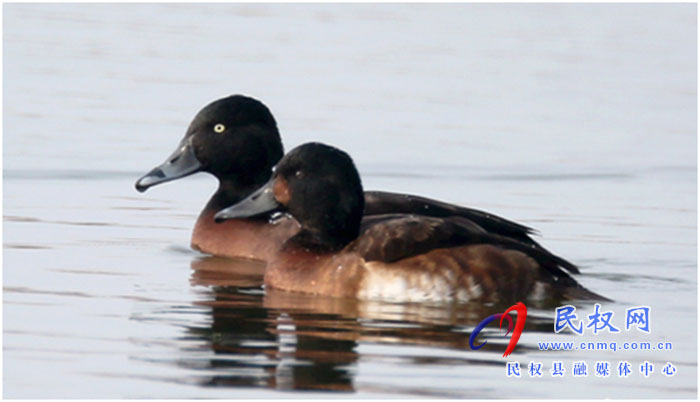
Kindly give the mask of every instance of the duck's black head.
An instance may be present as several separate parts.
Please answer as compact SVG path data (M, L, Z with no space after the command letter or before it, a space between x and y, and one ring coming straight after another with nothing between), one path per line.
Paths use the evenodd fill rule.
M357 237L364 208L364 195L358 171L348 154L336 148L318 143L307 143L296 148L287 154L275 168L271 179L253 194L235 205L225 209L216 214L217 221L235 218L246 218L276 211L290 214L298 221L302 228L296 239L305 245L334 250L342 247Z
M136 189L142 192L155 185L187 176L200 171L211 173L219 179L222 185L237 187L256 187L267 181L270 176L272 167L279 161L283 154L283 148L275 120L267 107L255 99L240 95L233 95L213 102L205 107L196 115L175 152L164 162L136 181Z

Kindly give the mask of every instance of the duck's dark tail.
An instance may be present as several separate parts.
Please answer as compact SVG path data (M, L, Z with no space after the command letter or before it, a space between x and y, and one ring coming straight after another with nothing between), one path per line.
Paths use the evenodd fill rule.
M568 287L563 291L563 296L568 299L582 300L597 301L601 301L612 302L613 300L598 294L589 290L578 284L578 286Z

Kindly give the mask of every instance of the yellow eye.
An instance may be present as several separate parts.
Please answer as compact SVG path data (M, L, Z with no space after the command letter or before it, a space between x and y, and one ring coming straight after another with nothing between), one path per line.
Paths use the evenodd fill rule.
M217 133L221 133L225 131L225 127L224 125L219 123L214 126L214 131Z

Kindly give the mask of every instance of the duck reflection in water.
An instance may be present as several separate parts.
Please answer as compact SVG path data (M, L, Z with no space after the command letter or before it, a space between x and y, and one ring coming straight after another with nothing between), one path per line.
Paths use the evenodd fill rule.
M360 355L357 349L360 344L378 345L407 344L469 351L469 333L485 316L504 311L506 304L458 303L399 303L316 296L262 288L265 264L255 260L208 257L192 260L192 285L207 287L207 300L197 301L197 305L209 308L210 323L208 327L189 327L187 331L194 340L203 341L215 354L205 369L217 372L203 380L203 385L231 387L256 387L283 390L298 390L355 391L354 379ZM362 359L405 359L407 364L472 365L476 367L502 364L486 357L484 351L501 355L508 340L496 332L483 349L467 357L393 356L363 354ZM534 318L527 321L527 331L551 331L552 321ZM405 390L391 390L413 395L418 391L408 385ZM525 345L517 345L520 352L530 349ZM456 395L432 395L448 397Z
M209 369L222 372L205 381L205 385L243 387L258 387L282 390L318 390L353 391L352 376L348 369L359 359L354 350L358 343L351 339L335 339L318 336L313 328L314 318L297 306L290 309L269 307L268 303L280 305L274 299L274 295L265 295L261 287L265 264L255 260L205 257L192 262L192 284L210 287L211 299L196 303L210 308L211 324L209 328L189 328L190 335L208 343L217 357L211 360Z

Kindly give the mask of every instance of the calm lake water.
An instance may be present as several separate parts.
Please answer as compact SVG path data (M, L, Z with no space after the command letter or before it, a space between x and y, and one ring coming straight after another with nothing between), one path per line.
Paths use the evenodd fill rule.
M564 5L464 5L82 4L4 4L3 239L3 396L8 398L393 397L523 398L697 398L697 268L696 5ZM488 347L471 351L467 339L477 322L509 306L404 304L333 299L261 290L262 265L205 256L189 250L189 238L196 216L216 187L215 179L201 174L138 194L133 182L173 151L194 114L209 101L234 93L250 94L268 104L278 121L287 149L314 139L346 149L356 160L366 188L410 192L483 209L538 228L544 245L581 266L580 283L616 301L604 304L620 334L553 334L554 308L530 306L526 327L513 356L501 358L507 340L491 329ZM540 351L542 341L672 342L672 350ZM624 328L626 307L651 306L650 334ZM506 378L506 361L520 362L524 378ZM542 362L545 376L531 379L525 372L529 362ZM612 376L595 377L595 361L610 361ZM572 377L573 362L589 364L587 378ZM621 360L632 364L632 375L620 379L615 368ZM565 377L552 377L549 371L555 361L564 362ZM576 301L580 319L593 312L593 305ZM655 366L647 379L639 371L646 360ZM675 377L661 374L667 362L677 369Z

